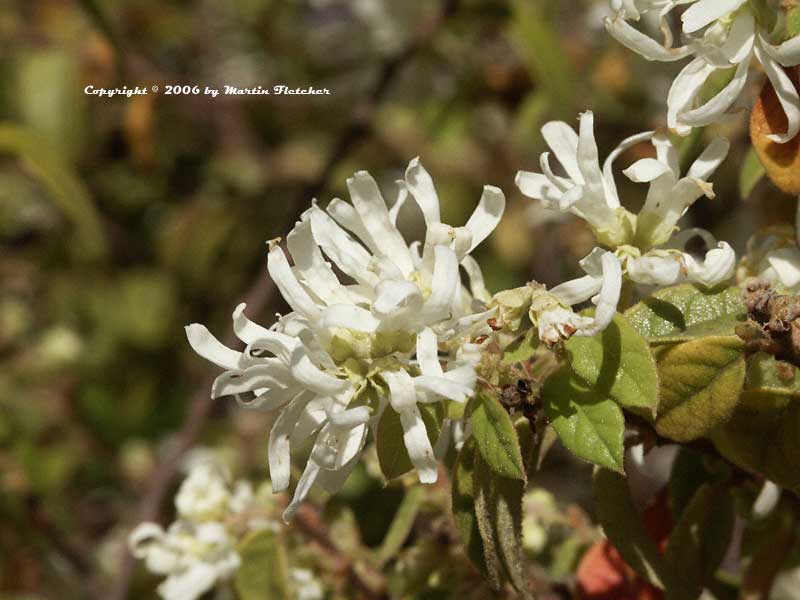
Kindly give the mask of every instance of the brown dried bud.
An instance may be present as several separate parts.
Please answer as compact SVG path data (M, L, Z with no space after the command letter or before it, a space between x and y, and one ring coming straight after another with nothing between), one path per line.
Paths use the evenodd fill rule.
M788 126L787 118L771 83L767 79L751 115L750 130L753 146L770 179L783 191L795 195L800 195L800 134L785 144L777 143L769 139L769 135L786 133ZM796 88L800 89L800 66L785 68L786 72L792 80Z

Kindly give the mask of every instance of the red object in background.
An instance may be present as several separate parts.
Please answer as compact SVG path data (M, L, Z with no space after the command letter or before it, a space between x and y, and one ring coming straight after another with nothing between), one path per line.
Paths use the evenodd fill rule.
M580 600L663 600L664 595L663 591L649 584L627 565L617 551L609 541L605 540L593 545L582 558L577 571L577 592L576 597ZM663 553L668 536L673 527L672 518L667 502L668 498L666 489L658 494L643 513L643 525Z

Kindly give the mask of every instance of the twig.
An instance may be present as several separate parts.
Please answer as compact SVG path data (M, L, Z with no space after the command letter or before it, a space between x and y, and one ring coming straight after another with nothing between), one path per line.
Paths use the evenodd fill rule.
M300 191L293 205L294 210L289 219L290 223L299 218L307 203L324 189L336 167L357 144L370 133L372 117L389 89L394 78L417 52L424 47L441 28L447 19L458 10L459 0L446 0L441 11L427 23L422 26L406 48L383 64L367 102L358 109L333 146L326 163L316 179ZM178 433L178 442L169 455L156 469L136 511L138 521L151 521L157 518L163 499L178 470L182 458L195 442L201 432L213 405L209 392L215 374L210 374L202 383L198 391L190 400L190 413L184 425ZM133 556L125 548L119 572L111 591L103 598L107 600L123 600L127 597L134 566ZM247 305L256 313L267 304L274 291L274 285L268 277L260 276L247 295ZM376 599L385 597L370 590L369 599ZM361 580L355 570L351 572L356 576L353 582L358 585ZM232 345L236 341L232 339L227 341Z
M353 587L359 591L362 597L368 600L382 600L388 598L384 575L365 563L357 565L348 557L341 552L332 541L318 509L311 504L303 504L298 509L291 524L317 544L335 565L335 570L345 574Z

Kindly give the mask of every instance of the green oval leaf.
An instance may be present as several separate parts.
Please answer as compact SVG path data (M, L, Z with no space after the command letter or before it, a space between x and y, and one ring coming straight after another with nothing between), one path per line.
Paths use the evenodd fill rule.
M239 600L291 600L288 579L288 567L285 548L279 536L275 531L263 530L252 533L239 544L238 550L241 560L241 564L235 574L233 582Z
M736 336L700 338L669 348L659 356L658 365L661 384L660 399L656 429L662 435L674 440L684 442L694 440L707 434L716 426L726 421L731 415L738 402L745 376L744 343Z
M678 343L701 337L713 335L733 335L736 325L746 320L746 310L740 296L740 290L735 287L704 291L688 283L660 290L627 310L625 314L631 325L652 344Z
M496 398L485 394L478 394L470 403L469 411L472 434L483 458L493 471L503 477L525 480L525 471L518 437L514 426L508 413Z
M616 403L587 386L566 367L557 372L547 380L543 387L542 396L547 417L559 437L566 447L577 456L603 467L619 472L623 472L623 454L624 418L622 411Z
M387 480L391 480L411 471L413 467L403 440L403 430L399 414L388 405L379 420L376 438L376 449L382 473ZM445 408L442 402L436 403L426 403L418 405L431 445L435 445L441 431L441 427L445 414Z
M622 406L650 409L654 411L658 403L658 377L656 365L647 342L628 322L622 315L616 315L612 323L601 333L593 337L573 337L565 343L573 371L599 394L607 396Z

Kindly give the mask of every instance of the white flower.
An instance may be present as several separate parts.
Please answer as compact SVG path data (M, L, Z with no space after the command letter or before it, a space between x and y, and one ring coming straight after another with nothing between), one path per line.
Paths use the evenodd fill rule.
M800 239L800 199L798 199L796 222L793 232L789 227L773 227L758 233L752 237L748 244L748 251L746 256L742 259L738 274L738 278L741 282L750 277L756 277L768 281L778 292L792 294L800 293L800 248L798 248L798 239Z
M753 61L760 63L774 88L788 120L787 132L770 136L773 141L785 144L800 132L800 97L784 68L800 64L800 36L776 45L770 42L783 34L778 10L765 6L761 15L745 0L612 0L611 5L616 12L615 16L605 19L606 28L612 36L647 59L655 61L671 61L694 57L675 79L668 95L668 126L678 134L687 135L693 127L701 127L721 120L732 108L745 86ZM706 82L717 70L736 69L731 81L711 99L699 106L700 93ZM627 22L650 12L658 13L664 40L661 44L639 31ZM675 48L668 21L673 7L691 4L681 17L686 44Z
M153 573L168 576L158 588L159 595L166 600L195 600L212 588L217 581L229 578L240 565L240 558L235 549L236 540L231 537L223 524L211 521L199 523L188 521L177 521L166 531L154 523L142 523L131 533L129 544L134 557L146 560L146 567Z
M307 569L297 568L292 568L289 572L289 576L295 591L295 596L297 600L323 600L325 594L320 582L316 579L311 571Z
M710 288L730 278L734 272L735 256L729 244L712 242L704 260L699 260L675 246L679 238L675 234L679 220L696 200L703 196L713 197L713 188L708 180L727 155L729 143L721 138L715 139L691 166L685 176L681 176L677 152L668 138L660 132L646 132L629 137L610 153L601 170L593 130L593 114L588 112L581 114L579 134L564 122L550 122L542 128L543 135L564 169L566 177L555 174L550 166L548 152L541 156L542 173L519 171L515 181L523 193L554 209L571 212L587 221L601 244L614 248L628 277L639 284L669 285L685 280ZM632 181L650 185L644 204L637 215L621 206L613 170L615 160L626 150L646 140L654 146L656 157L638 160L622 172ZM569 288L589 284L594 277L597 288L599 262L582 262L588 276L569 284ZM714 239L706 232L691 230L708 240Z
M230 500L230 495L226 479L220 467L216 463L204 462L192 468L188 476L182 484L175 498L175 502L178 513L181 517L198 521L219 519L224 516L227 511Z
M505 200L499 189L487 186L475 212L463 228L441 224L438 198L430 177L416 158L409 165L396 203L389 211L374 180L363 171L347 181L352 204L333 199L326 212L312 205L286 239L294 266L276 243L270 246L267 270L292 311L268 330L248 320L242 304L233 312L233 330L246 347L242 353L223 346L201 324L187 326L187 337L197 353L226 370L212 385L212 397L233 396L246 407L281 411L270 432L269 459L273 491L280 492L289 487L291 449L313 440L311 454L284 517L288 520L315 484L332 493L340 488L359 458L370 428L387 407L400 415L407 450L422 482L436 481L437 467L417 402L465 401L475 390L474 358L464 344L471 334L486 326L488 299L479 266L468 254L491 233L503 213ZM426 219L425 242L407 244L395 224L398 209L411 196ZM341 283L325 256L356 283ZM445 370L439 361L440 347L450 357ZM461 284L460 264L470 280L469 290Z
M545 295L538 302L535 296L530 311L533 322L537 325L539 338L544 343L552 345L573 335L582 336L593 336L604 330L611 322L616 312L621 290L622 272L620 261L613 253L599 249L595 250L579 262L587 276L558 285L548 293L558 299L558 304L547 300ZM591 300L596 305L594 317L580 316L567 307Z

